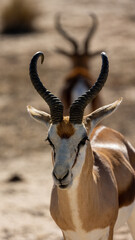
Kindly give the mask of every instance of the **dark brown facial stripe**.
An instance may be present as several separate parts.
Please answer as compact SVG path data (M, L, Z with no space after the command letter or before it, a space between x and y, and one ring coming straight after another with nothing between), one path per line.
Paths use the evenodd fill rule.
M134 200L135 198L135 186L134 188L135 184L135 176L133 176L130 184L127 189L123 192L119 194L119 208L130 205Z
M69 122L69 117L64 117L63 121L58 124L57 127L57 134L62 138L68 138L72 136L74 134L75 130L72 124L72 123Z
M79 150L78 148L76 155L74 162L72 166L72 169L74 167L77 161L78 156L79 152Z

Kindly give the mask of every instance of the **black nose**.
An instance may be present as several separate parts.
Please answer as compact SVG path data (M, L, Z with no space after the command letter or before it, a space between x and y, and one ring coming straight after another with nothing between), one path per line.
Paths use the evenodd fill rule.
M69 170L65 171L67 172L62 173L56 172L58 171L53 170L53 176L59 181L61 181L67 178L69 174Z

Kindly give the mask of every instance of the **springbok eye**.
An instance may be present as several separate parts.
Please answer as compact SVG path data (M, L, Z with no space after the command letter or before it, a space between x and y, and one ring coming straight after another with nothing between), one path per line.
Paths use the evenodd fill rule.
M54 145L48 136L46 139L47 142L48 140L49 145L54 149L55 149Z
M78 145L78 149L80 149L80 147L85 145L87 139L89 142L89 140L88 136L86 136L84 137L83 138Z

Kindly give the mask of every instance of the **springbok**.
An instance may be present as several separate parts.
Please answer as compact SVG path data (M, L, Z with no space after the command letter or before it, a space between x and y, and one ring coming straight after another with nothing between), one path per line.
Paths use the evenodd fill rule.
M99 93L107 79L109 65L108 64L108 59L105 53L102 53L102 65L100 74L95 84L84 94L72 103L69 116L63 116L63 105L61 101L43 86L37 73L37 61L40 56L43 62L44 57L43 52L37 52L33 57L30 64L30 74L31 80L36 90L47 103L50 109L50 114L37 110L30 106L27 107L30 114L34 119L41 121L49 127L47 140L51 145L53 152L52 156L53 168L52 174L54 181L54 186L52 190L50 209L51 214L54 220L62 231L65 240L98 240L103 239L112 240L114 231L127 221L133 237L135 240L135 150L129 142L118 132L105 126L97 125L101 120L111 114L121 104L122 98L110 104L102 107L98 109L86 116L83 116L85 107Z
M66 32L63 28L60 22L60 15L59 13L56 17L56 28L59 33L72 45L73 49L71 53L59 48L56 49L57 52L67 57L71 60L72 64L72 67L70 73L66 76L63 88L61 90L60 100L61 99L64 106L64 115L68 115L71 103L80 96L86 91L94 84L95 80L92 75L89 63L89 59L90 60L101 53L101 51L97 51L93 52L89 49L90 42L97 28L97 24L98 24L97 18L95 14L90 14L92 21L92 25L89 30L85 39L84 40L82 52L79 50L79 46L77 41ZM90 109L93 110L93 111L101 106L102 106L101 101L101 99L98 94L98 96L91 102Z

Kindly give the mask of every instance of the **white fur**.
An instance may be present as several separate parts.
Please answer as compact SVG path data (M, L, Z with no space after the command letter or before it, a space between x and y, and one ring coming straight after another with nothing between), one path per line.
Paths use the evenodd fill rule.
M87 91L89 89L85 86L87 85L85 84L83 79L80 78L80 79L74 87L72 91L71 100L73 103L77 98L78 100L78 96L79 97Z
M118 144L112 143L98 143L98 142L94 145L93 146L97 148L103 148L101 149L105 148L114 150L118 150L119 151L124 150L122 151L127 153L127 150L124 144L123 146Z
M77 151L77 147L82 138L86 133L86 131L83 125L79 124L74 125L75 131L74 135L67 139L62 139L57 135L56 134L57 130L57 126L53 125L52 125L50 129L49 128L48 136L50 136L50 140L51 140L55 147L56 156L55 160L55 164L58 163L62 165L67 164L68 164L69 168L72 169L73 176L75 177L80 173L79 168L81 171L81 168L85 158L85 153L86 149L85 145L84 147L80 149L78 159L73 169L72 168L72 167L74 163ZM80 129L79 130L79 131L76 130Z
M80 173L82 169L82 167L84 163L86 151L86 144L80 149L79 153L78 158L75 165L72 170L72 171L74 178L75 178L80 175Z
M108 238L109 231L109 227L106 228L102 229L91 230L93 231L89 232L86 232L82 230L77 232L71 231L67 230L69 231L63 231L66 238L66 240L107 240Z
M97 137L102 130L106 128L104 126L100 126L96 131L93 138L91 140L91 144L95 144L93 143L95 142Z

